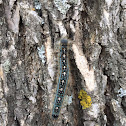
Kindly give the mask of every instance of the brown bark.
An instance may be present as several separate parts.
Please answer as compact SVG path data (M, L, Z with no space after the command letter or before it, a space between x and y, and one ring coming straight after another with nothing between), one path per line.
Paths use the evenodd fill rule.
M80 126L126 126L126 77L125 79L126 71L126 36L125 38L126 30L126 4L125 0L63 0L65 1L57 0L34 0L0 0L0 61L0 126ZM69 80L66 89L64 99L58 120L53 120L51 115L54 101L59 73L59 45L61 38L66 38L69 43ZM92 97L92 107L83 110L77 95L82 88ZM72 97L72 104L70 100Z

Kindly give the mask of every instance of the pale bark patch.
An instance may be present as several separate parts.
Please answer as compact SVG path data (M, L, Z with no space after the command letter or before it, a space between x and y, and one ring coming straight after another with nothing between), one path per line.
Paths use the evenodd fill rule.
M53 58L54 58L53 53L53 49L51 47L51 38L47 38L47 41L45 45L46 47L46 54L47 58L48 70L50 76L53 81L54 79L54 70L55 72L54 67L55 66Z
M95 79L94 71L92 67L89 71L89 66L86 58L83 53L80 52L79 47L76 46L78 45L73 44L72 48L73 48L74 53L77 66L80 71L86 82L87 90L92 91L94 91L97 86Z

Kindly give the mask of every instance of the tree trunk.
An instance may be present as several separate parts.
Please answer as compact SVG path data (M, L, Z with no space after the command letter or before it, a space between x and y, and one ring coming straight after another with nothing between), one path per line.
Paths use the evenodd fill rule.
M0 66L0 126L126 126L126 35L126 0L47 0L0 0L0 61L1 59ZM57 119L52 118L52 114L57 87L60 74L60 66L61 40L67 39L68 64L67 66L69 70L69 77L59 115ZM83 110L78 94L83 88L91 98L92 102L91 107Z

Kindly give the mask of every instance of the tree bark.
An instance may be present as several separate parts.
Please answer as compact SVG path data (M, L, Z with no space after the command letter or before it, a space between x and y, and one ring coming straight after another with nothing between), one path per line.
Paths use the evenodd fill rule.
M126 124L126 35L126 0L47 0L0 0L0 61L0 126L125 126ZM56 120L52 118L52 111L57 88L60 68L59 60L60 46L60 40L64 38L68 40L69 80L66 86L66 90L61 109L58 119ZM78 95L81 89L85 90L92 100L92 104L90 108L82 109Z

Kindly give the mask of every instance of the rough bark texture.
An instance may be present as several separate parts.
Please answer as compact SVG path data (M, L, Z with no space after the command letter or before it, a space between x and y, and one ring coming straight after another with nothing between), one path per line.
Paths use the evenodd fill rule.
M126 0L38 0L0 0L0 61L0 126L126 126ZM53 120L51 115L53 106L59 73L59 43L62 38L67 38L69 43L69 82L66 89L63 105L58 120ZM92 97L92 105L90 108L83 110L77 95L82 88Z

